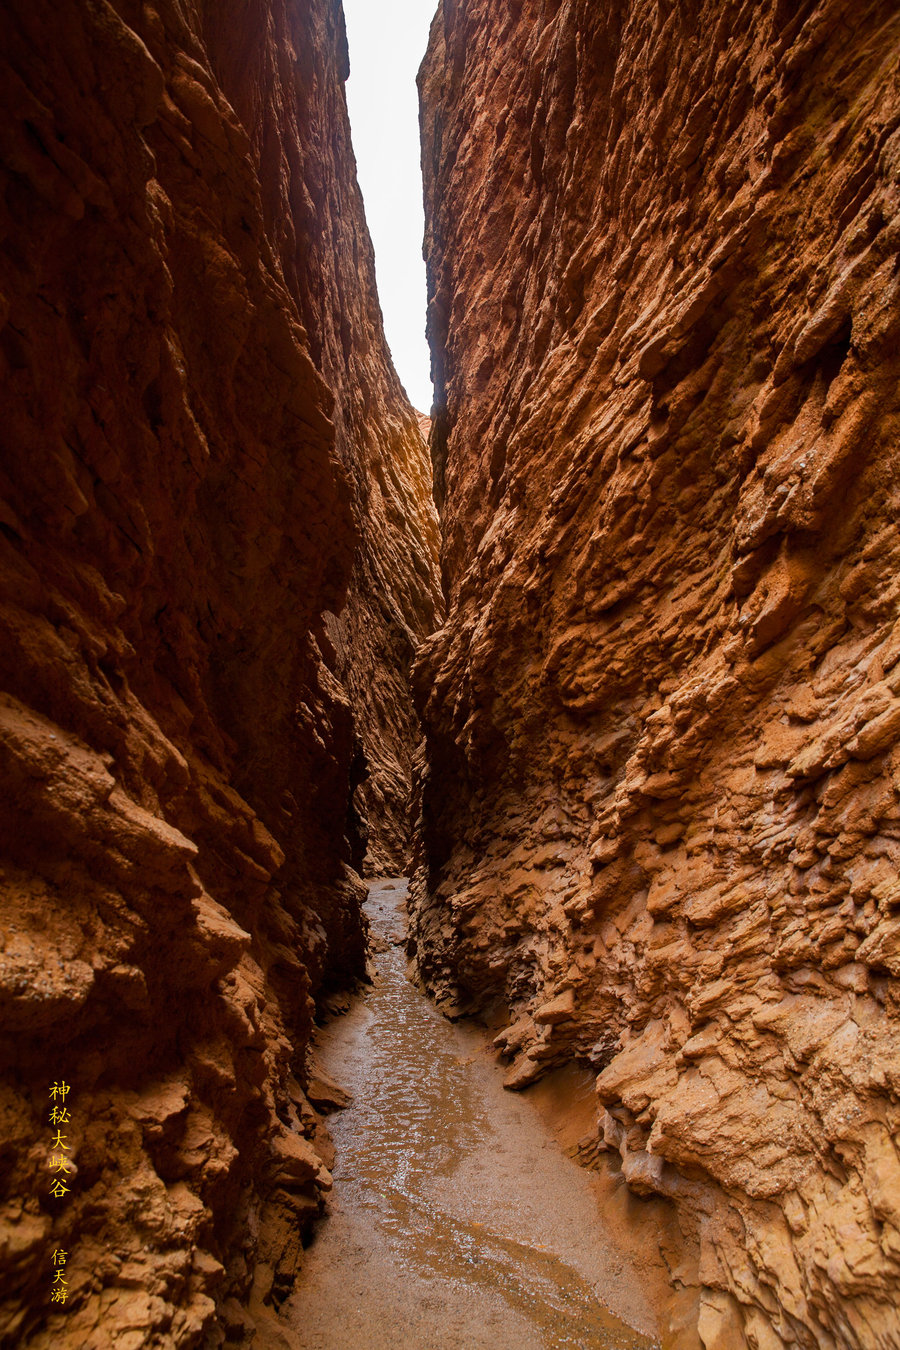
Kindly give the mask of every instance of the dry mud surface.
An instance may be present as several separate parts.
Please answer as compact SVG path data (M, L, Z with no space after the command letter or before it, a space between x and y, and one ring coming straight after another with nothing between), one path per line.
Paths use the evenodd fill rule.
M566 1157L529 1101L506 1093L481 1030L447 1022L407 980L403 948L406 883L400 880L372 883L367 906L378 956L373 991L322 1033L318 1048L325 1069L353 1094L352 1105L331 1120L338 1156L331 1212L307 1254L305 1271L286 1313L304 1350L407 1345L427 1350L485 1347L502 1350L550 1350L571 1346L621 1350L650 1347L653 1319L636 1272L615 1245L598 1210L595 1179Z

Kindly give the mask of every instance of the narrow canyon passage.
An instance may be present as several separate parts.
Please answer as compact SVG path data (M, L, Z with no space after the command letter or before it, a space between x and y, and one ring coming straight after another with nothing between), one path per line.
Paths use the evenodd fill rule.
M555 1350L571 1346L605 1350L638 1350L654 1343L625 1323L645 1330L654 1323L638 1273L627 1265L602 1221L590 1176L562 1153L530 1102L506 1093L483 1033L477 1027L448 1023L406 978L404 947L405 880L371 882L367 906L377 955L374 989L322 1032L318 1048L326 1071L352 1093L351 1107L329 1119L338 1154L331 1211L312 1242L296 1292L283 1312L304 1350L406 1345L428 1350L490 1347L494 1350Z
M345 93L357 59L340 0L8 0L0 6L0 1350L449 1350L646 1345L655 1333L669 1350L900 1350L900 7L895 0L436 0L418 81L430 373L417 413L385 332ZM335 1175L308 1051L323 1009L367 971L365 902L375 922L378 981L318 1047L354 1104L334 1117ZM397 947L405 886L361 878L411 870L408 943ZM382 186L398 219L392 137L382 135ZM401 82L390 41L373 96ZM442 1015L489 1020L504 1068L479 1032Z

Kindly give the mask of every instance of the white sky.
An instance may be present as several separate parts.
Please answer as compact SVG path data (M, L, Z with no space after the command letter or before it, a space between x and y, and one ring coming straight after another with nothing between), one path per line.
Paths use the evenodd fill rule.
M432 401L429 351L425 340L426 282L422 258L423 218L416 75L427 45L429 26L438 0L344 0L351 73L346 88L358 175L375 252L378 286L386 333L396 369L414 407L429 414Z

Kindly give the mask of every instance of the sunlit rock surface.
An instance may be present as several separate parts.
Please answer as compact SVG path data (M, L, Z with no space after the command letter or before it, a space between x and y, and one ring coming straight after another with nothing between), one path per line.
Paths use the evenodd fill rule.
M451 603L447 624L424 648L414 676L429 742L413 946L422 978L448 1009L505 1009L511 1087L575 1056L596 1067L600 1130L586 1157L608 1150L635 1192L670 1197L685 1239L672 1280L696 1291L692 1323L676 1344L716 1350L787 1345L861 1350L900 1346L900 1050L897 995L900 972L900 668L898 492L900 20L894 3L699 3L443 0L421 77L431 330L438 384L432 447L445 538L442 563Z
M2 1020L0 1338L7 1345L93 1347L237 1343L250 1337L254 1317L287 1292L301 1254L300 1237L331 1181L313 1141L318 1121L303 1092L313 997L363 970L365 939L358 909L364 809L384 804L391 821L375 842L385 855L402 847L399 799L411 751L401 669L434 616L433 523L418 427L387 360L342 100L347 54L339 5L255 1L202 5L13 1L0 17L3 182L0 359L0 783L0 1016ZM49 1087L70 1083L64 1136L70 1193L53 1200ZM66 1250L67 1304L51 1304L54 1249ZM362 803L350 801L367 750L371 761Z

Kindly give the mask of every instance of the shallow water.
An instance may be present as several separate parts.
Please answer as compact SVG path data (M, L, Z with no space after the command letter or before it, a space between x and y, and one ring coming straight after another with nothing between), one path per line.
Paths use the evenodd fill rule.
M503 1091L501 1074L481 1029L448 1023L406 979L402 911L407 886L403 880L371 883L367 907L374 936L390 944L377 958L375 987L321 1033L316 1048L325 1071L353 1095L352 1105L328 1120L338 1153L330 1212L308 1252L301 1280L284 1313L304 1350L376 1350L386 1346L426 1350L558 1350L564 1347L636 1350L656 1343L644 1334L654 1322L638 1277L605 1231L592 1178L564 1155L527 1099Z

